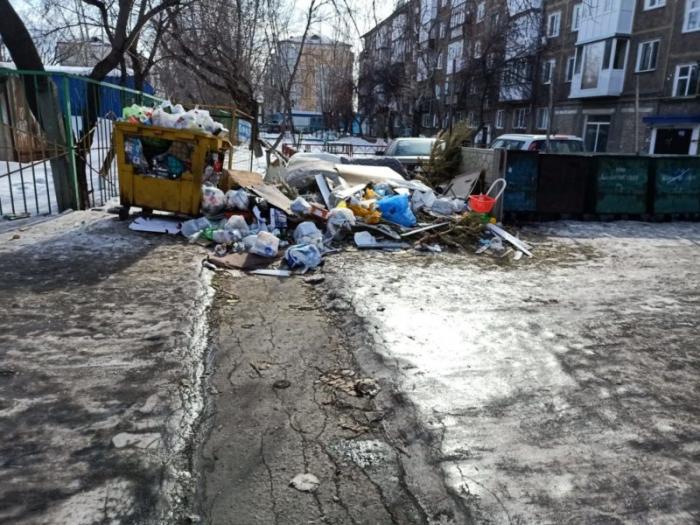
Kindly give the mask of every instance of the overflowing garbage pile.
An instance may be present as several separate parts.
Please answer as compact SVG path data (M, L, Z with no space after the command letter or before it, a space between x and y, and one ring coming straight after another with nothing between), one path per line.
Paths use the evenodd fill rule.
M264 181L260 174L223 169L223 180L207 182L202 189L202 217L183 222L180 232L191 241L207 244L213 249L205 264L217 267L240 269L254 273L281 276L307 272L321 266L324 257L348 246L360 249L441 251L446 250L488 252L500 257L512 253L518 258L524 254L531 256L527 245L501 228L491 212L499 196L479 195L463 198L441 194L419 180L408 180L386 166L370 166L332 163L332 159L325 160L295 155L276 182Z
M166 102L155 108L135 104L123 108L122 115L122 120L129 122L175 129L202 132L217 136L226 136L230 132L221 123L214 121L208 111L198 108L187 110L180 104L173 105L169 102Z

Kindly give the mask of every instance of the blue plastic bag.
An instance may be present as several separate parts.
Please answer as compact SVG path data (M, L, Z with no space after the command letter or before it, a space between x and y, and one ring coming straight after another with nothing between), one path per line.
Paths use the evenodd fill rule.
M312 244L297 244L288 248L285 253L285 261L290 268L301 268L303 273L320 265L322 256L320 251L316 245Z
M382 218L406 227L413 227L416 223L416 218L411 210L409 202L409 196L405 194L403 195L396 195L383 198L377 202L377 206L381 212Z

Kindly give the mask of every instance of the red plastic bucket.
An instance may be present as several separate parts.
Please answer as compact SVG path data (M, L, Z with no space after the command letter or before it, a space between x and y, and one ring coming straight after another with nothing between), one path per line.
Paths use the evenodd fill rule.
M490 213L498 199L500 198L504 191L506 186L506 181L502 177L494 181L488 189L486 194L472 195L469 198L469 205L471 210L478 213ZM494 198L490 196L493 189L499 184L502 186Z
M496 199L487 195L482 194L478 195L471 195L469 198L469 203L470 207L474 212L481 213L489 213L492 209L496 201Z

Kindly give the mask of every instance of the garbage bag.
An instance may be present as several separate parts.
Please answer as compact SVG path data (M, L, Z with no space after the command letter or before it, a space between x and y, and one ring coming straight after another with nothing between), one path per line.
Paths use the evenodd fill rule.
M376 203L382 214L382 218L406 227L413 227L416 223L416 218L411 209L409 203L409 196L406 194L402 195L396 195L383 198Z
M211 226L210 221L205 217L200 217L202 218L193 219L186 221L182 223L181 232L184 237L190 238L196 234Z
M210 186L203 186L202 189L202 206L201 204L202 212L206 215L216 215L222 212L225 208L226 200L224 193L220 189Z
M230 190L226 192L226 207L229 209L247 210L249 206L249 196L247 192L241 188L237 190Z
M460 199L448 198L441 198L435 199L430 208L433 212L444 215L452 215L456 213L463 213L467 208L466 202Z
M303 273L320 265L322 257L319 248L313 244L297 244L288 248L285 253L285 261L290 268L301 268Z
M353 211L346 207L336 207L330 211L327 223L327 234L333 239L337 239L341 232L350 231L355 224L356 223Z
M239 231L237 230L217 229L212 232L212 240L219 244L231 244L235 242L240 241L243 237Z
M411 208L413 212L417 212L421 209L426 208L430 209L436 200L435 194L431 191L427 192L415 191L412 196L411 201Z
M257 234L246 235L242 240L243 246L246 251L251 251L257 239Z
M248 235L250 230L248 225L244 218L239 215L232 215L228 220L224 226L224 229L232 231L239 231L241 238L242 238Z
M311 205L302 197L298 197L292 201L290 205L290 208L293 213L299 215L304 215L309 213L311 209Z
M323 237L321 232L313 222L307 221L299 224L294 232L294 239L296 244L312 244L316 246L320 249L323 249Z
M257 234L255 242L250 250L251 253L266 257L274 257L277 255L279 247L279 239L274 235L266 231L262 231Z

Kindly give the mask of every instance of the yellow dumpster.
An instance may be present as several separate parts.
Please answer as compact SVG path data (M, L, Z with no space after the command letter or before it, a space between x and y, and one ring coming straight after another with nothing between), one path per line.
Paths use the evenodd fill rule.
M206 166L212 164L215 153L221 161L230 144L229 140L194 131L173 129L118 121L114 125L113 138L117 161L121 202L120 219L127 219L130 206L142 207L144 214L159 210L194 216L198 215L200 208L202 179Z

